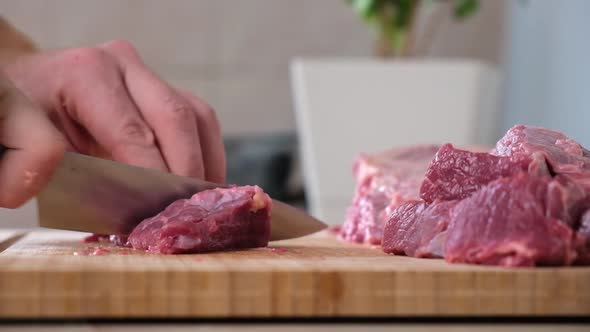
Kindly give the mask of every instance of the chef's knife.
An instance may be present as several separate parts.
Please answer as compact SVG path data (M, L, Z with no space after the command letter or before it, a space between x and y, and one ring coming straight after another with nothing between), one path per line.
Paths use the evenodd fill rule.
M175 200L182 198L189 198L196 192L225 186L188 177L179 176L169 173L132 166L108 160L81 155L76 153L67 152L49 182L37 196L38 202L39 225L43 227L89 232L101 234L129 234L136 225L144 219L155 215ZM326 225L303 211L273 199L271 214L271 241L300 237L325 229ZM0 157L3 149L0 145Z

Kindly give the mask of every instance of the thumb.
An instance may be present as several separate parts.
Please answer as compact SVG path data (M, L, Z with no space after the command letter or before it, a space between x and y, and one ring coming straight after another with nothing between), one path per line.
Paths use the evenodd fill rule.
M63 156L66 148L66 142L60 132L56 129L43 111L39 109L32 103L0 72L0 145L7 148L0 156L0 207L14 208L21 205L38 193L49 180L55 168Z

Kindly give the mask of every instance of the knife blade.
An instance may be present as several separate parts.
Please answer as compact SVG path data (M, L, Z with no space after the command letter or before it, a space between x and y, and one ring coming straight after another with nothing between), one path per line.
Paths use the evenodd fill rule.
M98 158L67 152L47 184L37 196L39 221L40 227L80 231L101 234L129 234L137 224L144 219L155 215L177 199L190 198L194 193L209 189L228 186L208 182L194 178L180 176L165 172L138 167ZM276 200L272 200L271 221L271 241L301 237L325 229L327 225L299 209ZM5 149L0 144L0 158Z

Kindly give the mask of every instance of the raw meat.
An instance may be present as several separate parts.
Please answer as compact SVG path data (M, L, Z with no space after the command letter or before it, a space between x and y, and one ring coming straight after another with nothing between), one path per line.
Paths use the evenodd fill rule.
M101 234L91 234L83 239L83 242L87 243L104 242L109 242L109 235Z
M576 244L578 255L576 262L577 264L590 265L590 210L588 210L582 215L581 219L580 226L576 234Z
M445 144L439 149L427 170L420 191L420 197L427 202L432 202L437 199L442 200L449 200L462 199L467 197L487 183L498 178L512 175L530 170L539 175L547 174L544 160L541 155L521 155L508 157L496 156L487 153L473 152L457 149L450 144Z
M546 200L546 216L558 219L574 229L578 229L582 214L588 207L590 195L581 184L568 176L560 175L553 177L553 181L549 182L547 190L547 197L553 198Z
M492 153L496 155L509 156L529 155L533 154L538 155L542 155L546 161L550 172L555 175L561 175L567 177L568 181L576 183L578 187L582 187L590 198L590 151L586 149L578 143L562 133L548 129L534 126L516 125L509 130L504 137L500 139ZM582 223L577 212L577 210L569 219L568 224L577 229ZM587 209L590 202L584 202Z
M590 264L590 152L579 144L561 133L543 128L519 125L511 128L490 153L471 152L458 149L449 144L442 145L427 168L420 192L421 201L413 201L400 206L394 210L386 225L383 240L384 252L420 257L444 257L446 261L509 266Z
M123 235L117 235L97 234L93 234L88 236L83 239L83 242L89 243L96 242L109 242L114 244L118 246L130 246L128 242L128 237Z
M439 202L429 205L423 201L414 200L401 205L393 212L391 217L385 225L382 247L386 253L403 254L416 257L443 257L443 246L446 230L449 224L451 211L458 201L449 201Z
M530 155L536 152L542 153L547 161L552 172L556 174L577 174L590 171L590 152L572 139L559 132L539 127L518 125L511 128L504 137L500 139L492 153L500 156L523 155Z
M182 253L193 253L246 248L263 247L267 245L270 237L270 222L271 200L259 187L253 186L209 190L197 193L190 198L177 200L156 216L144 220L133 230L128 239L133 248L146 250L155 253L173 254Z
M570 265L576 257L575 243L572 229L556 216L563 215L570 208L578 204L580 197L568 197L568 188L550 177L536 177L522 173L512 177L498 179L485 186L471 196L458 203L453 210L445 244L445 259L450 262L461 262L494 265L517 266L552 265ZM558 200L560 204L553 204Z
M418 199L419 187L428 164L438 150L438 146L432 145L424 145L393 149L372 155L362 155L354 162L353 171L357 185L352 204L347 213L346 220L340 231L340 238L348 241L372 244L381 244L384 224L393 209L406 201Z

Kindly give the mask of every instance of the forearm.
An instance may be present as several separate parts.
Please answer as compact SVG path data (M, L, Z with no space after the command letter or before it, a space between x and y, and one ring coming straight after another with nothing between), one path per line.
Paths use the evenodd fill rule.
M23 33L19 31L0 15L0 68L14 61L19 57L23 55L36 52L37 48L30 38L29 38Z

